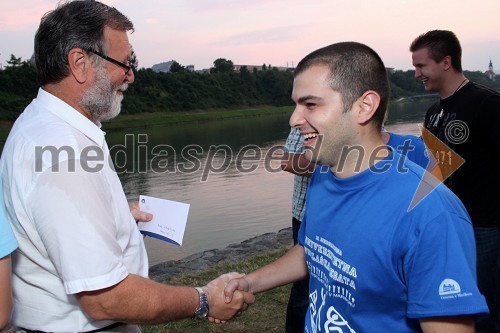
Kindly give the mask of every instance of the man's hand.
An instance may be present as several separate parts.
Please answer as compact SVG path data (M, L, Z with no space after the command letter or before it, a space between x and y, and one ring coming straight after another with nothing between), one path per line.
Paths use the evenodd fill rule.
M232 295L232 299L226 302L225 290L227 283L233 279L241 278L245 275L243 274L233 272L231 273L223 274L209 283L205 288L209 304L209 321L216 323L223 323L244 311L248 308L248 306L254 302L255 298L253 294L243 291L235 291Z
M285 153L281 162L281 169L296 175L307 177L311 177L316 167L316 163L311 161L305 157L305 153L295 153L285 152Z
M232 302L234 296L237 291L245 292L249 293L248 292L252 294L250 290L250 285L246 279L245 280L244 275L239 275L241 276L236 276L228 282L224 290L224 300L227 304L228 303Z
M136 221L137 222L148 222L152 220L153 216L152 214L145 212L144 212L140 210L139 202L137 201L132 201L134 202L129 202L129 208L132 215Z

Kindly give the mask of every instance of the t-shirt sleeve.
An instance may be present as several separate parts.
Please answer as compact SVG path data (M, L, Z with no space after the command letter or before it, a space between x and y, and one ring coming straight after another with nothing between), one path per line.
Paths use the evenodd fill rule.
M429 164L429 152L426 147L425 144L422 139L418 138L415 138L412 142L415 148L408 156L408 158L418 165L425 169L426 169L428 164Z
M68 295L84 291L103 289L116 284L125 278L128 273L122 261L122 251L117 241L117 229L115 220L112 213L114 209L111 188L104 173L84 171L78 160L71 160L59 164L59 171L47 170L40 175L35 186L28 199L32 212L32 216L36 217L34 223L49 257L62 281Z
M17 248L18 244L9 224L6 219L3 206L3 202L2 201L0 211L0 259L5 257L13 252Z
M476 276L475 242L471 223L467 220L455 214L446 212L440 215L435 219L426 224L421 230L417 230L416 242L405 259L405 275L407 279L408 293L408 318L423 318L437 316L447 316L484 313L488 312L484 297L480 293L477 287Z
M7 217L3 195L2 187L1 182L0 178L0 259L8 255L14 251L17 247L18 243L14 235L10 225L7 219Z

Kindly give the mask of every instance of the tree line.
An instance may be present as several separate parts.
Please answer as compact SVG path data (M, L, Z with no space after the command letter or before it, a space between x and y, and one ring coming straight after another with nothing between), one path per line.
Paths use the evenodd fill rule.
M291 94L293 79L293 71L281 71L270 65L264 65L261 70L249 70L244 66L236 73L232 61L220 58L214 61L214 66L208 73L191 72L177 62L173 63L169 73L157 73L150 69L141 68L135 72L135 83L129 86L123 101L122 112L128 114L147 112L170 112L217 109L233 109L266 105L281 106L292 105ZM36 69L28 62L12 55L7 65L0 73L0 120L15 120L17 117L37 94ZM421 82L415 79L413 70L389 72L391 87L391 98L395 99L426 93ZM500 92L500 81L491 81L481 72L465 71L465 75L470 79Z

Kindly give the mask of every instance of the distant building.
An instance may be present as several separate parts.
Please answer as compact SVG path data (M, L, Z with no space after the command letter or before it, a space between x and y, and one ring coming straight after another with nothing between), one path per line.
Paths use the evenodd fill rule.
M174 60L170 60L170 61L157 64L154 65L150 68L155 72L159 72L168 73L170 70L171 65L173 64Z
M159 63L152 66L151 69L156 72L161 72L166 73L170 72L170 69L175 60L169 60L171 61ZM188 65L186 66L185 67L186 71L193 72L195 71L195 69L194 65Z
M490 80L495 81L496 77L496 74L493 69L493 65L491 60L490 58L489 67L488 65L488 70L484 73Z

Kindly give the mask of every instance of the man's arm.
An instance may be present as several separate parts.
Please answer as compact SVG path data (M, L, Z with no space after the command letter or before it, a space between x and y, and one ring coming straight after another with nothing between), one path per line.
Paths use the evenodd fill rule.
M224 291L224 301L227 303L234 302L234 296L236 296L238 291L247 292L254 294L268 290L293 282L303 279L308 275L308 271L305 260L304 248L298 244L288 251L285 255L273 262L267 265L262 267L251 273L242 277L230 280ZM222 323L226 319L210 314L208 318L211 322Z
M285 152L283 158L281 162L281 169L288 172L298 175L307 177L311 177L312 174L316 166L316 164L307 159L304 154L300 154Z
M437 317L422 319L420 321L421 328L424 333L473 333L475 329L474 326L474 321L473 317L467 316L454 316L450 317Z
M3 258L0 258L0 330L4 328L8 323L10 319L12 308L11 278L11 262L10 255L8 255Z
M233 293L237 290L245 291L254 294L265 291L293 282L303 279L308 275L308 270L306 265L304 248L299 244L288 251L284 256L269 264L260 268L253 272L240 278L234 279L229 282L224 292L226 298L226 302L230 302L233 298Z
M172 286L156 282L137 275L129 274L123 281L109 288L93 291L83 292L76 295L84 311L94 320L111 320L122 322L140 324L155 324L194 317L195 310L199 307L199 294L193 287ZM204 288L209 302L209 315L226 320L230 319L238 312L243 310L254 301L254 296L248 293L237 293L230 304L225 304L223 296L223 289L216 286L224 286L233 275L221 276L225 283L213 283Z

